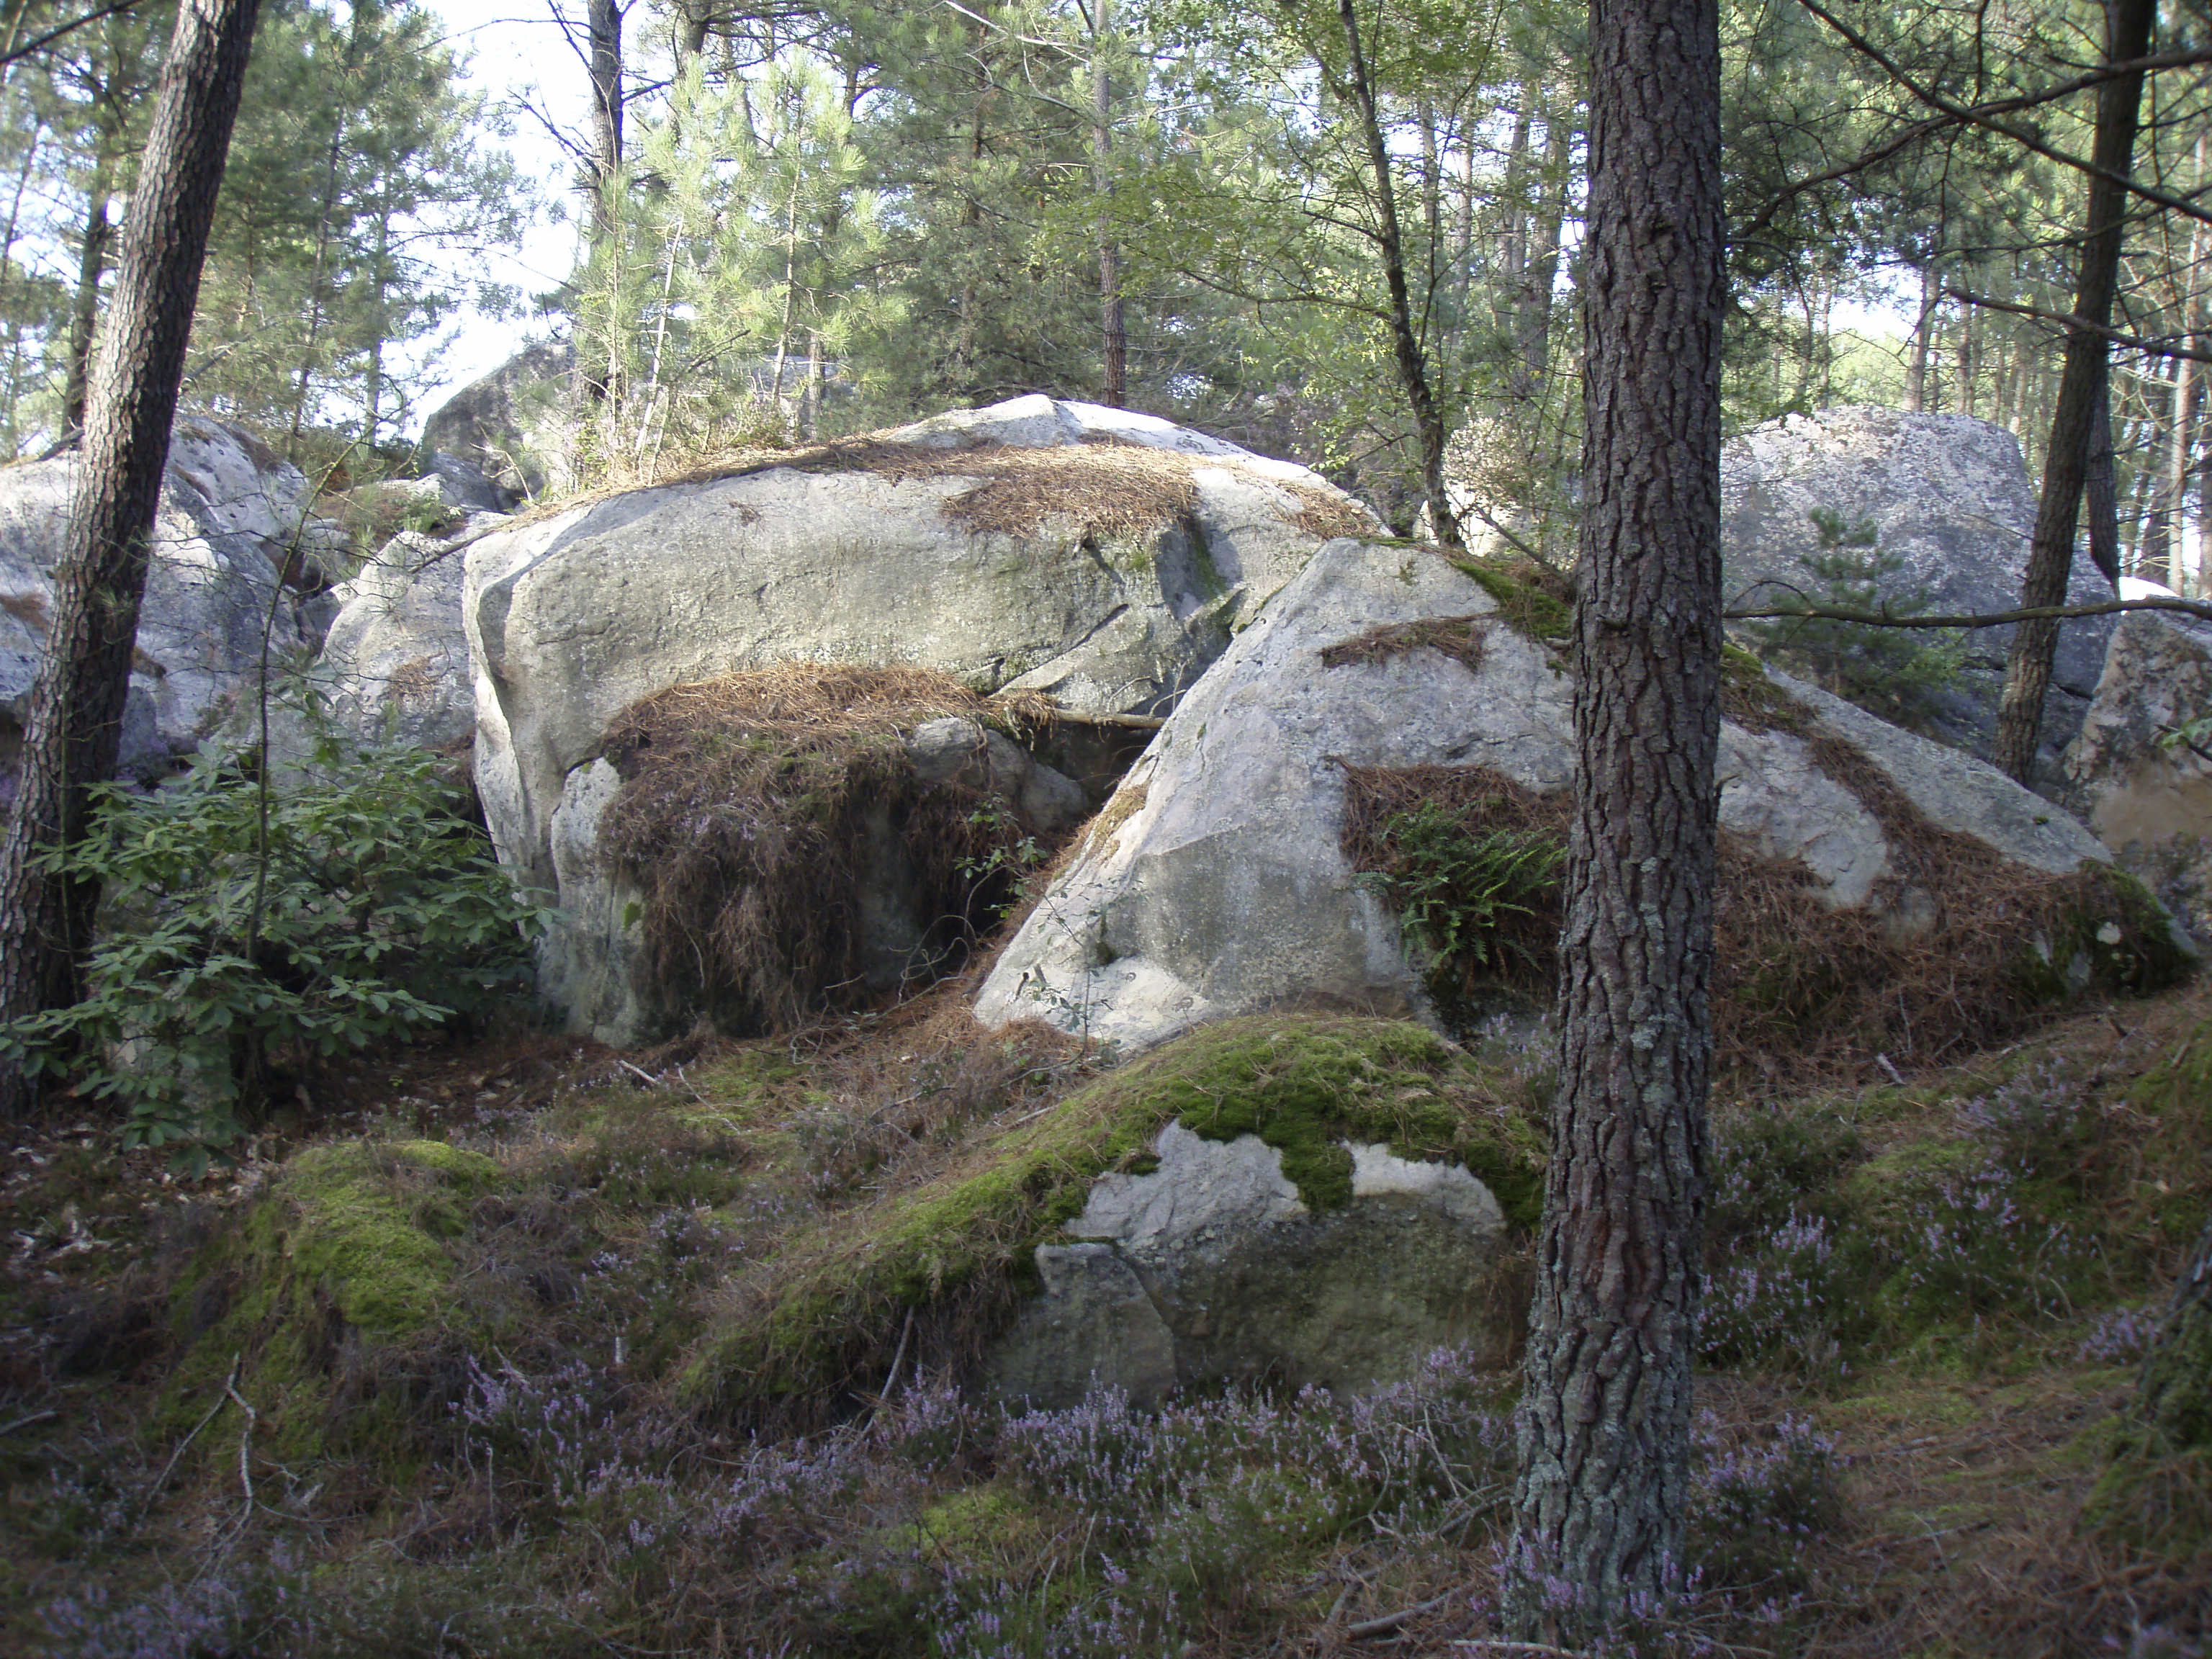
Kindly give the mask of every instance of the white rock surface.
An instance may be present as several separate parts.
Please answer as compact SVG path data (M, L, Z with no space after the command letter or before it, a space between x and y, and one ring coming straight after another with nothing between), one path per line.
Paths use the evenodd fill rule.
M463 604L476 690L478 788L501 857L550 887L550 818L570 770L597 755L608 719L633 700L669 686L787 659L938 667L976 685L1045 690L1079 713L1115 713L1169 707L1272 594L1293 576L1320 541L1291 521L1307 502L1283 486L1293 481L1341 501L1324 480L1206 440L1193 519L1130 544L1085 535L1073 520L1056 517L1027 537L970 531L945 516L941 505L976 482L956 476L898 480L880 471L813 472L788 468L622 495L487 538L469 550ZM1033 397L908 428L909 441L934 447L1079 444L1096 435L1183 450L1201 441L1159 422Z
M357 575L332 591L340 605L318 659L337 719L364 738L390 736L429 748L443 748L471 738L476 727L474 696L461 613L463 552L429 537L406 532L393 538Z
M325 532L313 514L313 492L306 477L245 430L188 410L175 423L155 532L154 554L142 611L120 770L131 775L155 776L168 769L169 757L211 734L258 677L265 626L272 652L279 658L297 654L303 643L301 594L277 587L277 561ZM0 766L12 763L51 613L53 569L62 556L79 465L75 452L0 471Z
M1376 896L1355 883L1339 847L1345 811L1344 766L1486 765L1539 792L1571 786L1570 682L1552 651L1500 623L1486 629L1479 670L1426 649L1379 662L1322 668L1322 648L1378 625L1492 612L1488 593L1438 556L1346 538L1330 542L1192 690L1125 780L1106 816L1115 827L1086 841L999 960L975 1005L988 1025L1035 1016L1138 1049L1197 1024L1317 994L1382 1009L1421 1006L1421 986L1401 951L1396 922ZM1805 738L1724 725L1719 763L1722 823L1769 857L1802 860L1831 904L1859 904L1887 867L1887 848L1873 813L1813 766ZM1929 817L2040 870L2063 871L2110 854L2082 826L1967 756L1895 729L1829 695L1778 677L1824 731L1859 746Z

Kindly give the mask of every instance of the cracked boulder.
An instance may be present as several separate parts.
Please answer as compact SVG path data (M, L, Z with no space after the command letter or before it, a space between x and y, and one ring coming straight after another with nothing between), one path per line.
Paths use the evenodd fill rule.
M1788 416L1752 428L1726 444L1722 461L1724 589L1731 606L1743 600L1789 604L1826 598L1826 584L1807 562L1824 551L1814 513L1837 514L1849 526L1872 526L1875 552L1899 562L1879 586L1886 600L1924 599L1935 613L1985 614L2017 607L2038 502L2017 439L2004 428L1966 416L1852 406ZM2040 775L2056 776L2060 751L2079 730L2100 680L2113 617L2075 618L2063 623L2040 735ZM1967 634L1965 668L1934 715L1934 731L1945 740L1984 757L1993 732L2011 628L2001 626ZM2086 560L2076 560L2069 601L2083 603L2112 599L2112 588Z
M672 686L786 660L937 668L982 691L1035 689L1082 715L1153 714L1168 710L1329 535L1372 523L1357 505L1315 474L1145 416L1033 396L868 437L756 456L716 476L599 498L483 538L468 550L462 605L474 683L478 787L501 856L544 890L556 885L556 818L574 773L597 757L609 719L635 701Z
M295 656L313 637L321 596L302 592L300 574L328 543L336 527L313 515L314 492L307 479L245 428L187 410L175 420L154 532L153 554L138 627L118 771L147 780L168 773L173 759L218 730L256 684L265 646L273 660ZM54 569L63 556L80 463L76 452L12 467L0 477L0 769L12 775L30 692L51 622ZM280 583L279 568L289 562L295 572L291 584Z

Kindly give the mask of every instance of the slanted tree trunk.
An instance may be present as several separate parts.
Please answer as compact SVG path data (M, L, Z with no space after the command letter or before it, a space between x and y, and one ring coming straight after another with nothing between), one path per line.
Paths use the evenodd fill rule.
M2143 76L2141 71L2106 81L2100 88L2091 158L2100 172L2090 176L2074 312L2087 326L2069 326L2021 600L2022 608L2056 607L2065 603L2100 387L2110 347L2100 329L2111 324L2128 202L2124 179L2131 171ZM2011 641L1991 756L1992 764L2024 785L2032 778L2059 625L2047 617L2019 623ZM2157 0L2108 0L2106 62L2118 64L2147 56Z
M32 692L18 793L0 843L0 1018L14 1018L74 1001L99 896L96 884L57 880L33 863L41 848L73 842L84 833L89 787L113 773L159 495L209 234L240 93L260 0L183 0L161 78L150 131L123 228L119 270L92 376L78 485L64 557L57 572L47 654ZM13 1066L0 1066L0 1115L19 1115L26 1101L25 1080Z
M1560 949L1562 1042L1518 1440L1519 1471L1506 1612L1519 1637L1576 1647L1620 1616L1632 1597L1662 1594L1680 1582L1690 1476L1691 1375L1706 1163L1721 645L1719 362L1723 290L1717 0L1592 0L1583 473L1588 484L1575 628L1574 713L1577 781Z
M1373 176L1376 201L1377 240L1383 257L1395 356L1402 387L1413 417L1424 489L1436 538L1445 547L1462 548L1458 520L1450 506L1444 477L1445 428L1436 401L1414 316L1392 167L1381 122L1377 95L1364 51L1355 0L1339 0L1340 17L1346 41L1349 80L1338 89L1360 123Z

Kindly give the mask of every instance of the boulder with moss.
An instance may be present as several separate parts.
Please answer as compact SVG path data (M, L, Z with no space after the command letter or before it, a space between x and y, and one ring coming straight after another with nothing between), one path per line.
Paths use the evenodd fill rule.
M1565 608L1541 571L1450 560L1423 549L1342 538L1327 545L1184 698L998 961L975 1005L987 1024L1036 1017L1138 1048L1201 1023L1316 995L1463 1024L1547 994L1573 757ZM2191 954L2155 902L2081 824L1965 754L1907 733L1733 651L1727 667L1720 767L1722 841L1717 1011L1725 1064L1811 1064L1843 1048L1914 1055L2008 1033L2087 987L2153 988L2182 970Z
M1835 514L1844 526L1872 528L1875 553L1899 562L1880 582L1881 592L1901 599L1923 595L1934 611L1956 614L2001 611L2017 606L2037 502L2016 437L2002 427L1966 416L1850 405L1784 416L1752 428L1727 443L1722 459L1724 577L1729 600L1790 604L1824 598L1828 586L1808 562L1825 551L1814 514ZM2063 623L2041 733L2041 766L2054 769L2093 698L2112 625L2110 617L2087 617ZM1947 741L1983 753L1993 732L2010 629L1996 628L1972 633L1956 686L1939 696L1932 726ZM2077 562L2071 597L2076 603L2112 598L2110 587L2087 562Z
M629 703L672 687L783 660L934 669L981 691L1035 689L1080 714L1152 713L1170 707L1328 535L1370 523L1364 511L1317 476L1142 416L1032 396L866 438L735 458L685 480L589 501L479 541L469 550L462 605L475 683L478 788L501 856L542 888L553 886L553 820L575 773L602 756L608 723Z
M1522 1316L1513 1267L1541 1201L1542 1160L1531 1085L1508 1065L1481 1062L1411 1022L1304 1013L1226 1022L1165 1045L1030 1115L969 1137L924 1179L907 1181L862 1207L828 1213L732 1283L720 1322L692 1357L681 1388L698 1407L742 1412L772 1399L834 1398L861 1380L878 1387L909 1325L927 1364L982 1361L999 1396L1066 1404L1097 1377L1152 1400L1174 1387L1232 1378L1359 1389L1404 1377L1435 1346L1456 1345L1503 1358Z

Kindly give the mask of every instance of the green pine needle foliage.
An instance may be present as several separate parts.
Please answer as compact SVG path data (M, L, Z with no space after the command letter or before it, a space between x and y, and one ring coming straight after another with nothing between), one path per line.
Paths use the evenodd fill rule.
M1908 730L1923 728L1939 709L1942 697L1958 682L1966 650L1962 637L1947 631L1930 641L1923 630L1905 630L1815 617L1748 624L1759 656ZM1805 560L1807 568L1824 586L1810 603L1828 608L1883 612L1903 619L1923 614L1934 602L1924 589L1901 596L1889 591L1891 580L1904 567L1903 556L1880 551L1878 530L1870 519L1852 525L1834 510L1814 508L1810 514L1822 549Z

